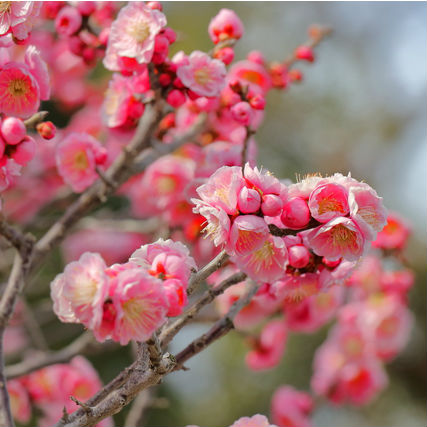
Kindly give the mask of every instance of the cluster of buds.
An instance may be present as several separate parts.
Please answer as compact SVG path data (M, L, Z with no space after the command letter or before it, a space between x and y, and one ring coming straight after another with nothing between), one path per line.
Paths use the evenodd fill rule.
M64 272L57 276L51 285L51 295L54 302L54 311L63 322L81 323L93 332L98 341L112 339L124 345L131 340L146 341L165 321L167 316L175 316L181 313L187 302L186 292L191 271L196 268L195 262L189 255L189 251L183 244L169 240L160 240L155 243L143 246L132 254L128 262L107 267L101 256L95 253L84 253L79 260L68 264Z
M0 122L0 167L5 166L9 159L13 159L17 164L24 166L33 158L36 150L36 144L33 138L27 134L26 126L21 119L14 117L7 117Z

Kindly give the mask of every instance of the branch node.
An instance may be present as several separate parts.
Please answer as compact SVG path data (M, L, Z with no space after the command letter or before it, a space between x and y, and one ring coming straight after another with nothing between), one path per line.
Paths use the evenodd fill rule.
M92 408L88 405L86 403L82 402L73 396L70 396L70 399L82 408L87 415L90 416L94 413L93 412Z

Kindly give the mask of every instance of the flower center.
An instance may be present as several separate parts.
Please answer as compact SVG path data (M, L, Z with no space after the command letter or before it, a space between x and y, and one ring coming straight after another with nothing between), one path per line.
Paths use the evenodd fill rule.
M175 179L171 176L164 175L166 176L159 177L157 186L160 193L162 194L166 194L170 193L176 189L176 183Z
M0 1L0 15L10 12L11 5L11 1Z
M148 38L150 34L150 30L149 25L145 22L139 21L135 21L137 22L132 23L127 30L127 33L138 43L142 43Z
M347 245L349 241L351 241L355 240L355 232L354 232L343 225L339 224L339 225L335 226L333 230L333 241L335 246L343 246Z
M197 83L202 86L206 85L211 79L210 72L209 68L205 67L202 67L194 72L194 78Z
M17 78L18 79L13 79L9 82L8 89L11 95L15 97L23 96L28 90L28 84L25 80Z
M79 170L83 170L87 169L89 165L87 157L85 152L83 151L77 152L74 158L74 162L75 168Z

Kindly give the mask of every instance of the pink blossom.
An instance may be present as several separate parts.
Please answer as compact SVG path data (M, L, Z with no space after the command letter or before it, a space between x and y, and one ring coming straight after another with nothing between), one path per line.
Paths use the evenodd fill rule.
M55 28L58 33L63 36L71 36L79 31L82 25L82 16L77 8L70 6L64 6L57 15L55 19Z
M293 267L298 269L303 268L309 263L310 259L310 254L307 248L303 245L294 245L288 248L289 261L289 265Z
M267 225L263 218L253 215L241 215L235 219L231 228L229 237L228 250L229 253L234 253L239 256L252 252L262 247L269 235L269 230Z
M272 398L271 409L273 422L279 427L309 427L312 425L309 417L313 409L314 403L311 397L308 393L295 390L292 386L282 386L276 390Z
M230 427L276 427L269 423L268 418L263 415L256 414L251 417L242 417L235 421Z
M185 86L195 93L201 96L214 97L219 95L221 90L225 85L226 70L223 62L216 59L212 59L210 56L203 52L197 50L192 52L188 59L188 65L180 65L177 71L177 75Z
M231 226L229 217L225 211L221 209L217 209L201 202L202 203L197 203L195 208L193 212L198 213L206 219L207 223L203 230L207 237L211 238L215 246L225 245L229 238L230 228Z
M23 40L27 38L32 25L32 21L39 13L41 3L30 1L20 1L18 2L4 2L0 8L0 36L4 37L7 33L11 32L13 36L20 40Z
M381 275L380 282L380 286L382 291L387 294L393 294L399 296L405 302L407 291L414 285L415 279L413 271L408 269L397 271L386 271Z
M106 266L104 261L98 254L86 252L78 260L67 265L63 273L57 276L51 284L51 294L54 304L53 309L57 316L64 322L81 322L91 329L101 321L102 311L102 305L108 291L108 278L105 272Z
M393 212L388 215L387 219L387 223L383 229L383 230L379 232L376 239L372 244L375 247L385 249L395 249L402 250L406 245L409 236L411 231L410 225L397 214Z
M273 289L278 298L286 303L296 303L318 293L320 289L319 278L317 273L304 273L299 275L292 275L288 274L273 284Z
M240 124L244 126L249 126L251 122L252 116L252 109L248 102L242 101L241 101L232 106L230 110L232 115L233 119Z
M175 242L170 239L166 240L160 239L155 242L147 245L142 246L131 255L130 261L147 269L153 276L165 279L177 279L181 281L185 284L185 290L192 270L197 268L194 260L189 254L188 248L180 242Z
M177 279L167 279L163 281L163 288L167 298L169 307L167 314L168 317L173 317L182 314L184 307L188 304L186 288L187 288L187 283L184 283Z
M339 307L343 300L344 295L342 286L334 286L324 292L320 292L314 295L306 297L300 301L287 302L284 307L286 323L289 329L295 331L307 333L311 333L317 330L334 317Z
M293 198L284 204L281 216L281 220L284 225L288 228L295 229L302 229L309 223L310 219L310 213L309 208L306 201L303 198L297 197Z
M285 189L281 185L280 181L270 172L262 169L263 168L259 169L255 166L253 169L247 162L244 168L244 178L248 187L257 190L261 196L268 194L281 195Z
M0 167L0 191L2 191L9 187L14 181L16 177L20 175L21 165L17 164L13 159L7 159L6 164Z
M350 214L352 218L357 224L363 233L366 239L373 240L376 238L376 234L383 229L387 222L387 213L383 205L382 200L373 189L366 184L359 184L361 185L351 187L349 193L349 198Z
M158 10L154 10L150 8L143 2L132 2L120 10L116 20L112 24L109 35L108 42L104 64L106 68L115 71L120 71L121 67L120 68L119 57L134 58L139 64L148 63L151 61L154 51L155 37L166 24L166 18L164 14Z
M11 380L7 382L7 387L10 399L10 404L13 417L20 423L24 424L28 423L31 417L31 405L28 393L22 383L18 380Z
M409 339L411 330L413 323L413 317L405 305L397 296L390 295L381 297L374 297L367 300L363 309L359 311L358 320L361 326L366 332L367 338L373 342L377 356L383 360L389 360L396 356L405 346Z
M25 56L25 63L28 67L32 75L35 79L39 87L41 100L46 100L50 98L51 87L48 69L45 61L41 57L40 51L34 46L29 46L26 51Z
M245 183L242 176L241 168L236 166L229 167L227 166L223 166L216 171L208 180L205 184L197 188L197 192L203 202L212 206L222 209L229 215L234 215L238 213L237 204L239 193ZM197 199L193 199L193 203L197 203ZM199 208L196 208L195 212L199 212Z
M262 213L266 216L276 217L276 216L280 215L283 205L282 200L279 196L272 194L265 194L262 198L262 203L261 207Z
M219 12L210 22L208 29L209 35L212 40L215 44L222 41L229 39L238 39L242 37L244 30L243 24L235 12L229 9L223 8Z
M314 374L311 381L311 387L315 393L326 397L333 402L337 404L349 403L355 405L363 405L372 401L386 386L388 382L387 377L380 363L375 357L362 358L350 360L347 360L339 348L332 344L326 343L317 350L314 361Z
M22 120L15 117L7 117L2 121L1 126L1 135L7 144L12 145L16 145L20 143L26 135L26 128Z
M105 124L109 127L114 128L125 126L135 126L138 120L144 112L144 107L139 94L149 90L148 74L146 70L138 78L134 77L126 77L119 74L115 73L109 83L102 109L102 113ZM146 80L145 84L141 85L143 79ZM139 89L137 83L140 85Z
M141 268L134 268L120 272L117 276L117 281L112 298L113 303L117 313L112 338L117 341L122 345L126 345L130 340L143 341L149 339L153 332L164 323L169 308L167 298L161 280L150 275Z
M192 160L172 155L163 156L151 164L146 170L142 180L142 187L146 189L146 192L151 194L154 199L152 203L157 209L162 210L171 208L175 204L185 199L184 192L194 177L195 164Z
M318 221L323 223L340 216L346 216L349 211L347 190L343 186L333 183L329 183L323 185L317 186L310 196L308 204L312 217Z
M245 360L247 365L253 370L261 370L273 368L278 365L283 355L285 348L287 333L286 324L281 320L272 320L263 329L258 340L255 344L255 348L247 354Z
M9 62L0 71L0 112L9 115L19 117L26 118L37 112L40 104L40 88L35 78L25 65L13 62Z
M238 208L240 212L247 214L256 212L260 209L261 205L261 197L258 191L249 188L245 186L241 190L238 197Z
M73 132L66 137L58 144L56 154L56 160L58 171L66 183L70 185L74 191L81 192L91 185L98 177L96 170L97 160L103 159L106 153L105 150L97 140L88 134Z
M359 259L363 254L365 246L365 240L360 230L352 219L344 217L338 217L308 232L306 236L309 245L317 255L326 257L331 260L336 260L342 257L351 261Z
M286 247L282 238L275 237L270 235L267 240L265 240L262 246L253 251L243 255L233 256L232 258L236 265L244 271L253 279L261 282L272 283L284 275L288 259Z
M231 67L227 76L227 82L239 81L243 86L249 85L249 88L256 93L260 93L264 94L271 88L272 84L271 78L263 66L259 64L245 60L236 63Z

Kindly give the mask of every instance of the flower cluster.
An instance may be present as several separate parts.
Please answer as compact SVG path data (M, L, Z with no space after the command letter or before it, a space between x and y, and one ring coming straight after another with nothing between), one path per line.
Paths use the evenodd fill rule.
M89 362L81 356L76 356L68 364L55 364L36 371L30 374L8 382L8 387L11 399L11 407L15 419L21 423L26 424L30 421L33 410L41 412L42 416L37 424L42 427L51 425L61 418L64 409L70 412L78 409L77 404L70 399L71 395L77 400L85 401L100 389L102 385L97 372ZM110 417L97 424L98 427L109 427L113 425Z
M57 276L51 285L51 295L54 302L54 311L63 322L81 323L87 328L92 330L96 338L100 341L111 339L125 345L131 340L144 341L150 338L153 332L165 322L167 316L175 316L181 313L187 302L186 291L191 270L196 267L185 246L178 242L160 240L155 243L143 246L132 254L128 263L107 266L99 254L86 252L78 260L67 265L63 273Z

